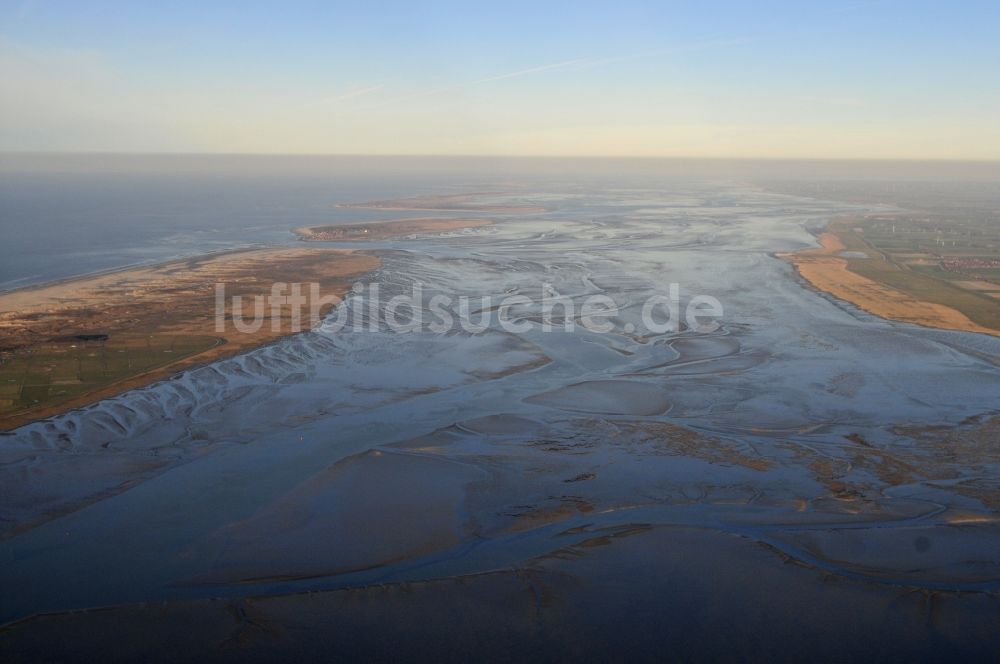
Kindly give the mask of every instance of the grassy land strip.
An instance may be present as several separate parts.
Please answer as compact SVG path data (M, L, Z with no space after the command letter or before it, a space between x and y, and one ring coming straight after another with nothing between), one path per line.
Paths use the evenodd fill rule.
M821 247L781 256L793 263L800 274L815 287L881 317L933 327L1000 335L1000 301L985 294L962 288L949 281L916 271L866 241L862 220L855 218L839 218L830 223L821 238Z
M8 429L159 380L192 365L213 361L256 347L293 332L290 308L262 307L263 322L255 332L238 332L232 324L232 296L241 295L249 303L256 296L268 296L274 283L318 284L320 297L341 296L360 277L380 265L376 256L336 249L275 248L232 252L183 260L18 290L0 295L0 430ZM221 331L216 328L216 284L225 284L225 324ZM310 312L309 289L303 286L306 315ZM316 321L303 320L304 330Z

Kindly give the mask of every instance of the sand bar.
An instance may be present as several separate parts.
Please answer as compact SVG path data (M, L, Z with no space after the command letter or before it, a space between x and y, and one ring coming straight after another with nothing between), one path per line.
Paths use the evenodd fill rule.
M302 240L311 241L372 241L417 235L443 233L468 228L480 227L491 224L490 220L482 219L414 218L410 219L399 219L347 224L300 227L293 230Z
M421 210L453 212L470 211L496 213L540 213L548 211L545 207L533 204L505 203L496 201L498 194L484 193L471 193L467 194L431 195L343 204L336 207L405 211Z

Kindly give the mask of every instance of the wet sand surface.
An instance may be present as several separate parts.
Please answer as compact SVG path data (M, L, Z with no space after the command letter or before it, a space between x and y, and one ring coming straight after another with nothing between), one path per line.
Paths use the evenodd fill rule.
M449 237L372 244L383 264L376 276L385 300L420 281L426 295L521 294L531 302L510 310L521 321L538 321L543 283L574 301L599 292L617 301L616 329L639 325L642 302L677 281L686 295L714 294L726 311L712 332L621 333L506 331L494 322L484 333L307 332L2 436L2 497L0 656L11 661L68 656L252 661L287 656L390 658L417 653L444 659L642 658L816 660L987 657L1000 646L1000 371L1000 338L887 321L808 288L776 254L814 246L811 230L852 209L733 186L672 183L668 188L538 191L548 213L508 218Z
M39 619L33 630L15 630L6 641L7 652L48 652L82 658L103 657L112 643L121 659L247 661L284 659L329 660L359 652L379 662L433 651L446 660L477 658L526 661L591 659L606 656L653 662L695 652L703 660L732 660L735 653L764 660L846 660L863 651L868 659L917 658L944 647L954 659L990 659L995 631L996 600L986 596L930 598L916 590L889 592L876 586L859 586L775 559L775 553L744 538L691 527L624 526L591 530L588 537L517 567L462 577L393 584L380 584L323 593L242 599L238 601L200 600L124 609L109 609ZM135 635L164 644L150 659L148 644ZM827 628L817 634L806 627L817 622Z

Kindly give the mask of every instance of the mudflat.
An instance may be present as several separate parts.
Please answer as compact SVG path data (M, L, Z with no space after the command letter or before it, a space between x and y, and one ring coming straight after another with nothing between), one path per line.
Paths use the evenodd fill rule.
M455 659L491 654L508 660L564 657L728 659L984 659L997 650L1000 442L1000 338L887 322L807 287L776 254L811 246L813 223L849 213L827 201L796 201L758 190L679 182L674 189L520 189L510 203L539 199L559 208L543 217L513 215L480 230L380 243L380 268L364 280L391 297L421 283L420 313L430 322L434 297L468 305L476 329L394 331L385 325L346 326L288 337L11 432L0 447L0 658L11 661L130 658L247 661L360 653L382 660L427 648ZM726 308L718 330L643 330L643 303L666 293L675 279L687 294L715 294ZM576 302L601 293L618 305L611 333L543 328L543 283ZM483 295L522 295L531 302L508 309L510 319L534 324L507 330ZM388 320L389 297L346 307L366 321Z

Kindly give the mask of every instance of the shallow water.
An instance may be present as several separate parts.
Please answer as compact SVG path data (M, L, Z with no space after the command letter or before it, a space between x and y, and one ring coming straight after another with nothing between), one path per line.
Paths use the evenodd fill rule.
M1000 339L887 322L804 287L788 264L771 255L814 245L809 229L853 207L771 194L745 185L675 180L648 187L545 185L519 188L511 200L544 201L552 210L442 237L378 243L384 265L374 277L385 300L420 281L425 295L524 295L530 302L509 309L516 320L533 322L530 330L512 334L495 321L482 333L309 332L0 437L4 487L0 620L112 604L125 616L139 602L268 596L446 579L555 565L584 585L574 590L550 580L551 599L558 604L607 584L652 612L677 613L645 591L651 568L700 597L720 626L736 623L719 608L734 587L741 607L779 578L803 585L786 603L768 600L774 620L793 620L806 598L836 597L834 612L855 610L928 648L945 649L963 637L954 622L999 620L998 437L987 421L1000 403ZM685 296L714 295L725 308L718 327L709 332L642 333L641 304L674 282ZM599 292L616 300L615 333L542 331L538 306L544 283L575 302ZM948 603L947 629L920 610L899 617L896 598L930 592ZM586 628L598 616L546 608L552 639ZM750 621L732 642L730 653L776 653L778 636L754 640ZM823 633L825 616L804 617L798 647L808 649L810 632ZM689 529L669 555L649 561L672 528ZM728 542L694 569L682 562L714 542ZM386 606L370 620L389 628L395 600L370 598ZM644 562L606 578L604 566L636 558ZM600 538L609 551L590 562L586 543ZM544 562L568 547L585 562ZM418 593L411 610L439 601ZM341 305L370 317L362 302ZM707 578L734 569L720 586ZM778 572L789 560L799 564L794 573ZM822 590L828 578L838 579L836 592ZM198 615L214 609L180 603ZM612 536L627 529L627 548ZM503 603L491 589L482 601ZM830 624L854 624L845 614Z

